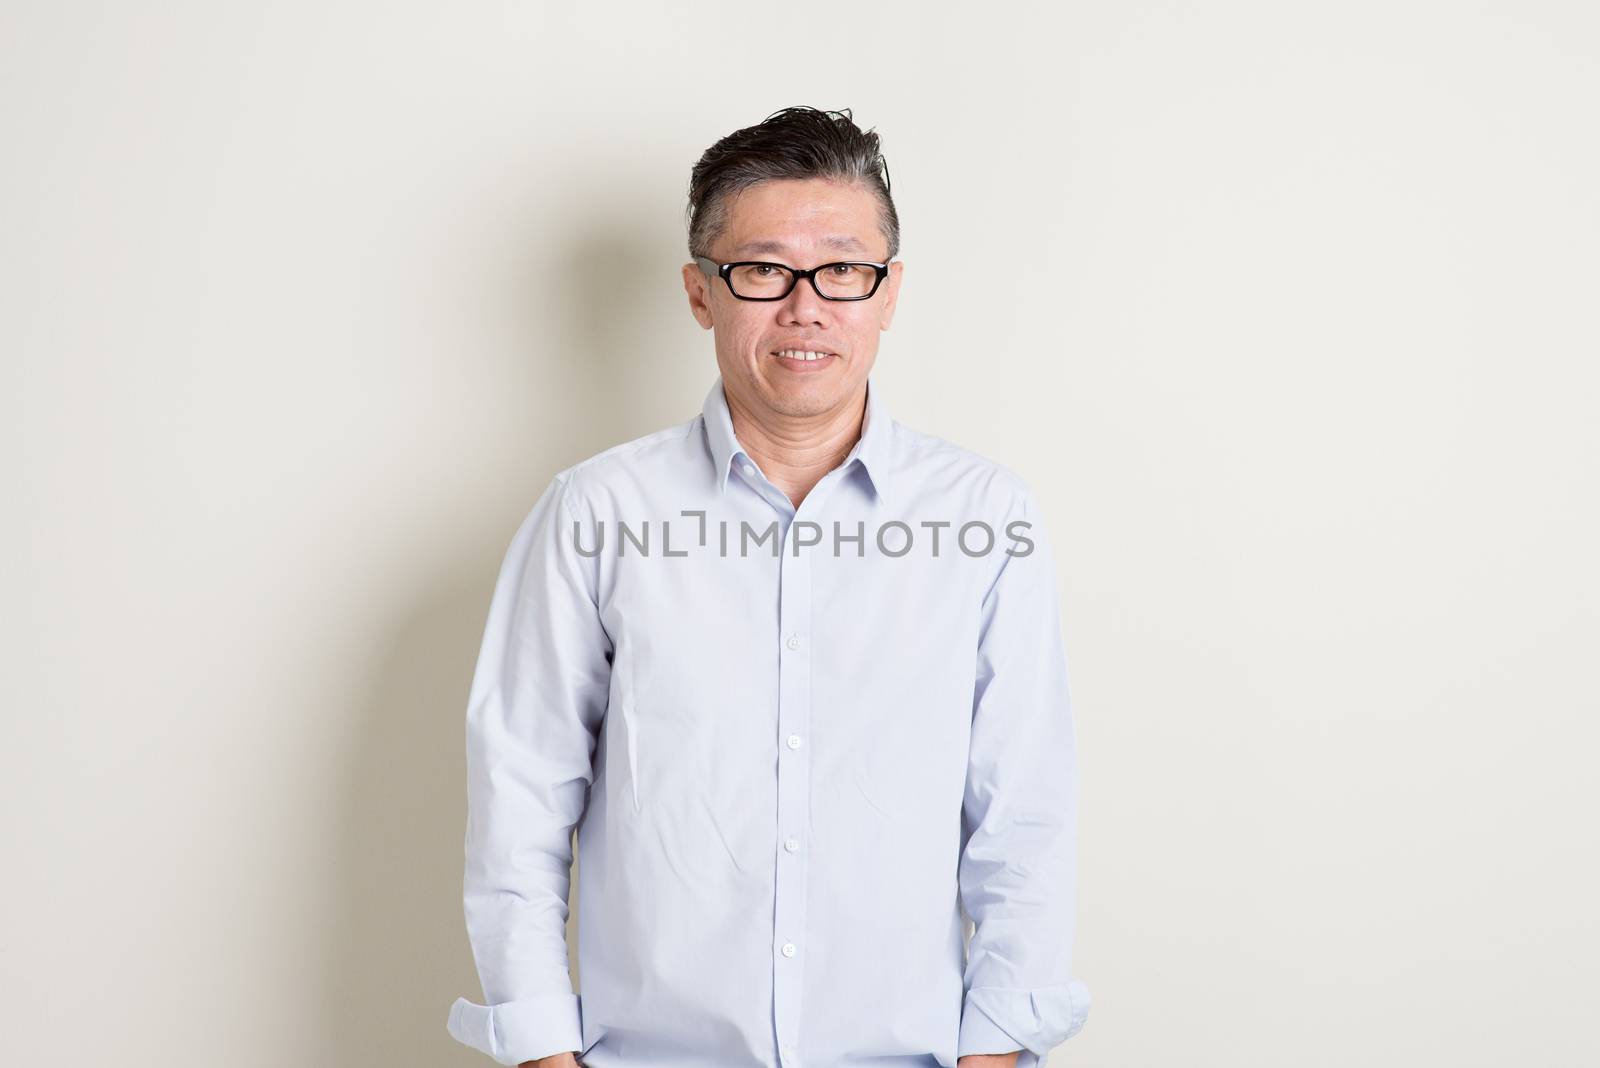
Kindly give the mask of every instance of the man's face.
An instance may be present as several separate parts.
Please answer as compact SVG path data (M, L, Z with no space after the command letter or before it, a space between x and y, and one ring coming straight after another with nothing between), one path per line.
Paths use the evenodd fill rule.
M903 267L897 260L872 299L834 302L820 297L809 282L802 279L785 299L776 301L745 301L735 298L721 278L708 278L695 263L684 266L683 275L692 310L703 327L713 329L718 363L726 390L748 409L789 416L821 415L841 408L862 390L875 359L881 331L890 327ZM764 260L804 269L839 260L885 262L888 244L879 226L876 197L864 187L817 180L770 180L741 192L729 204L729 223L708 256L719 263L741 260ZM808 362L775 355L785 348L825 352L826 358Z

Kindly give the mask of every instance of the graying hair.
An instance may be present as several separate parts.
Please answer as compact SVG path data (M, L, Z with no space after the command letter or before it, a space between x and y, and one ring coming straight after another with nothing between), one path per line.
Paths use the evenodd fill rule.
M740 192L765 181L819 179L861 184L877 196L880 228L888 243L888 260L899 254L899 221L890 193L887 164L880 152L878 135L870 130L863 132L853 121L850 110L823 111L808 107L789 107L774 113L758 124L732 132L707 149L692 169L686 217L690 257L710 256L709 250L727 228L729 203Z

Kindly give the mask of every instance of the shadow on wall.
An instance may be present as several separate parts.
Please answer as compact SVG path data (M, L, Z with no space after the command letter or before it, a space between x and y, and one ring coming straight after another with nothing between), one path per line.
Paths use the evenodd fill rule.
M278 1022L303 1033L308 1062L414 1068L480 1063L481 1056L456 1044L444 1030L448 1008L457 995L482 1000L463 923L461 892L466 799L463 737L466 700L497 571L516 527L555 472L611 445L692 418L717 371L710 336L690 316L678 271L686 256L677 217L638 223L612 216L597 221L579 238L552 242L549 204L594 202L575 191L567 201L541 197L540 214L519 221L527 240L482 306L503 317L508 344L485 356L499 366L474 372L503 391L489 409L520 408L489 466L510 473L506 486L462 479L455 498L436 502L453 537L433 540L437 556L416 560L400 605L370 637L374 658L349 679L356 715L329 719L359 725L344 754L341 795L328 799L328 827L307 830L328 840L319 956L306 961L301 981L321 985L322 1020ZM441 376L474 354L442 354ZM575 937L576 909L569 916L569 942Z

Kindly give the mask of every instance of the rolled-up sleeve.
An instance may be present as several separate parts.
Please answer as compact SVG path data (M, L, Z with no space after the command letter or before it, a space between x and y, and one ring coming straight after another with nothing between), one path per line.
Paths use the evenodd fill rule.
M573 830L587 805L593 758L609 689L611 643L599 618L590 560L577 553L573 525L580 510L573 504L569 472L553 480L516 531L499 573L470 690L466 718L467 815L463 912L486 1004L456 999L446 1024L451 1036L507 1065L582 1048L580 998L571 985L566 938Z
M965 990L957 1055L1020 1051L1016 1068L1038 1068L1052 1048L1081 1030L1091 1002L1087 985L1072 976L1076 901L1076 854L1079 787L1076 732L1070 698L1053 554L1030 490L1020 483L1006 530L996 534L1016 555L1005 555L982 606L968 768L962 812L963 845L958 868L960 901L974 924L964 975ZM1029 539L1033 546L1009 540L1012 533Z

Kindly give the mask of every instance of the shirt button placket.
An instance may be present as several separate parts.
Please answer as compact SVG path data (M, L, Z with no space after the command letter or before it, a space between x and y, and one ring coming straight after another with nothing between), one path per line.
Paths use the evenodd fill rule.
M783 539L780 569L780 620L778 742L777 826L785 837L776 859L774 953L774 1016L782 1068L802 1068L798 1055L803 970L806 958L805 919L807 851L800 849L809 810L809 718L811 699L810 677L811 563L809 547L794 555L791 539L797 534L791 521Z

